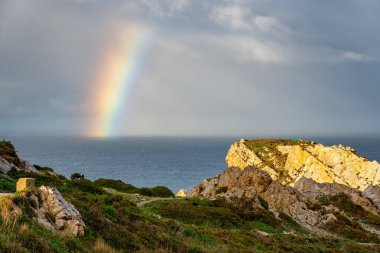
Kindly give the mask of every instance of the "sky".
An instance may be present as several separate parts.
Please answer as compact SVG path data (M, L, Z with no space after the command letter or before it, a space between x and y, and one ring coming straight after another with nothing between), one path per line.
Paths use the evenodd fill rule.
M340 135L378 135L380 120L380 0L333 0L329 1L311 0L129 0L0 0L0 136L17 135L80 135L100 137L121 136L233 136Z

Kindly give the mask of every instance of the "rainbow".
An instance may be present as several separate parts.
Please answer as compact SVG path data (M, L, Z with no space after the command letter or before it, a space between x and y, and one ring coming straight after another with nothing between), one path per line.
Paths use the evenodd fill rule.
M123 131L124 127L122 120L125 116L127 104L131 98L133 88L138 82L144 63L152 44L151 42L152 32L136 25L129 25L116 29L115 33L108 39L107 44L100 60L93 83L91 85L93 92L91 92L91 119L88 127L83 135L91 137L108 137L125 134Z

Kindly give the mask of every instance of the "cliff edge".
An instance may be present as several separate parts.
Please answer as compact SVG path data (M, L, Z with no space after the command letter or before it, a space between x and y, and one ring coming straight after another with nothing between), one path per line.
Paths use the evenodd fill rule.
M364 157L359 155L353 148L340 145L336 146L326 146L314 142L285 140L259 139L261 140L241 140L231 145L227 155L226 160L228 167L237 167L243 170L247 167L254 166L265 171L270 175L272 179L280 181L284 185L294 186L297 181L304 177L309 178L319 183L336 183L363 191L369 186L380 185L380 164L376 161L369 161Z

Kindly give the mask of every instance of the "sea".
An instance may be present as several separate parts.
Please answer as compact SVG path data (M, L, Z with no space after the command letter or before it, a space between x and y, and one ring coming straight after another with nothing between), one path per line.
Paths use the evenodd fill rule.
M201 137L197 138L191 137L128 137L97 139L70 137L22 137L21 136L4 138L12 141L20 157L36 165L51 167L59 173L67 177L76 172L84 174L85 178L92 180L103 178L118 179L139 187L150 187L160 185L166 186L175 192L183 188L189 190L203 180L212 177L226 169L225 157L230 146L233 142L240 139L240 137L213 138ZM304 140L313 140L326 145L341 144L351 146L368 159L380 161L380 137L303 137Z

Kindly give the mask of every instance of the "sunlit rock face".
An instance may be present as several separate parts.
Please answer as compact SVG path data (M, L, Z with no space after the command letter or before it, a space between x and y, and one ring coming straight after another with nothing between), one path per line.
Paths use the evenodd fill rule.
M249 166L255 166L260 168L268 173L272 179L278 180L284 184L294 185L297 181L303 177L310 178L319 183L336 183L340 184L363 191L370 185L380 185L380 164L376 161L369 161L365 158L359 155L356 151L349 147L340 146L334 146L328 147L310 142L282 140L256 140L252 141L246 140L242 140L233 144L229 150L226 157L226 161L229 167L237 167L244 169Z
M297 222L306 226L317 226L337 218L333 215L341 212L337 205L323 202L322 199L336 199L343 198L362 208L364 212L379 216L380 207L379 165L376 161L372 162L359 155L351 147L335 146L327 147L313 142L273 139L263 139L261 140L241 140L231 145L226 158L228 168L222 173L212 178L204 180L191 191L190 196L214 199L221 197L238 207L244 204L244 209L248 206L253 210L263 208L267 209L275 214L284 213L290 216Z

